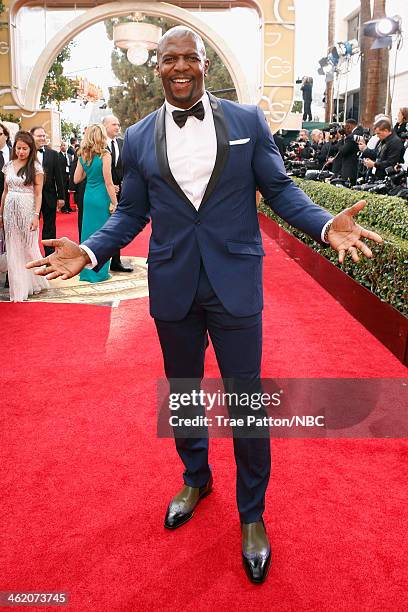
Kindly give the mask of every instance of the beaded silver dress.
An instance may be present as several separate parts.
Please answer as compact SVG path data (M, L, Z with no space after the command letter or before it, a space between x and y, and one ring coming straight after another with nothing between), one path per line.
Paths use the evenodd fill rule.
M24 185L24 178L17 175L12 160L3 166L3 170L8 190L5 201L3 213L3 220L6 248L6 253L1 256L0 269L8 272L10 292L10 302L21 302L27 299L29 295L39 292L49 287L48 281L43 277L35 275L32 270L26 270L25 265L28 261L42 258L39 246L39 230L31 231L30 228L35 210L34 185ZM36 174L43 173L42 165L35 161L35 168Z

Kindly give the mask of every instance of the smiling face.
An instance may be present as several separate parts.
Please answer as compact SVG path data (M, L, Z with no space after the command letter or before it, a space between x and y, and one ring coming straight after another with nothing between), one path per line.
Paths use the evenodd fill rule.
M42 147L46 144L46 137L47 139L46 133L44 129L39 127L32 133L37 149L38 149Z
M205 51L201 47L199 39L187 31L167 35L161 43L158 50L158 62L156 70L162 81L166 99L171 104L177 107L187 109L194 105L203 95L205 91L204 78L210 62L205 56Z

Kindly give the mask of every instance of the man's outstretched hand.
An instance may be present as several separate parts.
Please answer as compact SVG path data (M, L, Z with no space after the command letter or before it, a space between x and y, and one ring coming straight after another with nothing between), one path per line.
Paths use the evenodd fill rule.
M343 263L346 254L350 254L354 262L359 262L358 250L364 255L369 258L373 256L372 252L368 246L360 239L362 238L372 240L377 243L382 243L383 239L377 233L367 230L355 223L354 216L366 206L366 201L362 200L351 206L335 216L329 230L327 239L331 247L337 251L339 262Z
M49 280L59 277L63 280L68 279L78 274L86 265L90 263L90 258L76 243L65 237L60 239L42 240L43 245L55 248L55 252L48 256L38 260L32 261L26 264L26 268L37 268L34 274L44 276Z

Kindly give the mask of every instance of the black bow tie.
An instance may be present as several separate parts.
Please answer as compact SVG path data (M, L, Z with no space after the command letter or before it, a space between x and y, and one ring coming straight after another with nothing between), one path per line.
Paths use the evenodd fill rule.
M178 110L172 112L173 118L175 122L178 126L180 128L184 127L188 117L193 116L201 121L204 119L205 113L203 104L200 100L199 102L189 109L184 111L176 111Z
M42 147L37 150L41 153L44 153L45 149L45 147Z

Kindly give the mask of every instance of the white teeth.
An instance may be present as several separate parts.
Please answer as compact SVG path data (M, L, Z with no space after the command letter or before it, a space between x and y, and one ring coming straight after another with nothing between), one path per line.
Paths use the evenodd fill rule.
M185 83L190 82L190 79L174 79L174 82L181 83Z

